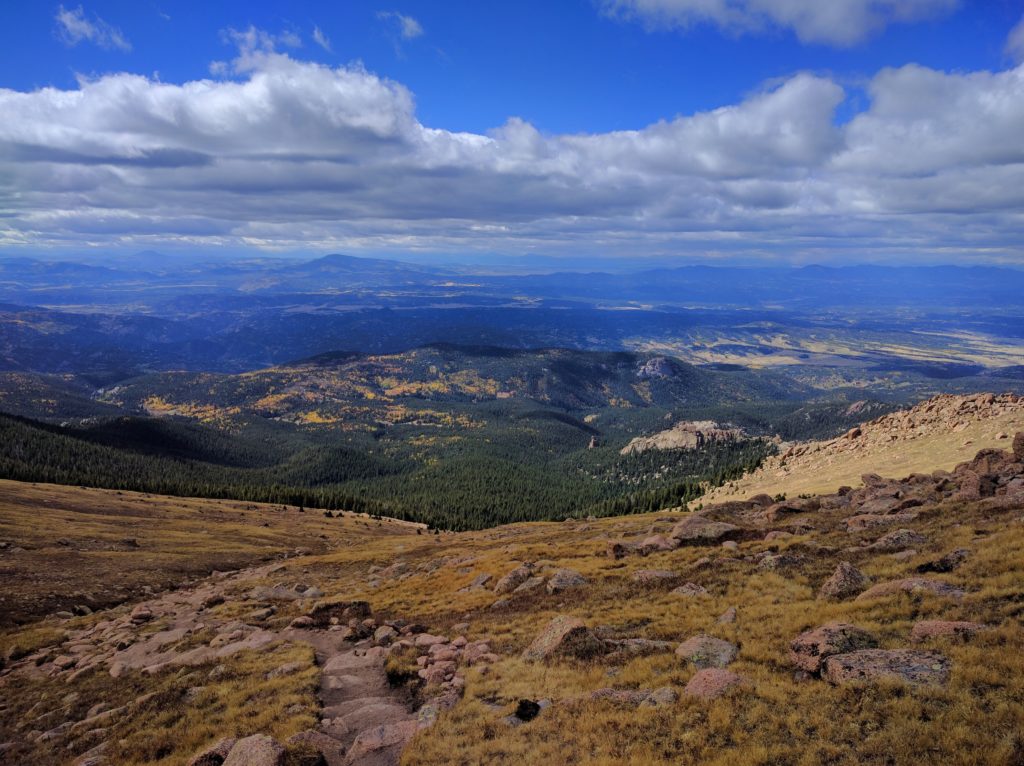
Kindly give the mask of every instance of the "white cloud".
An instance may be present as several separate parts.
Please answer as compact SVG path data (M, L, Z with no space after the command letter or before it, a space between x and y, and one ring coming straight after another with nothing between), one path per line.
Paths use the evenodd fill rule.
M609 14L638 19L649 25L685 28L703 24L713 24L731 33L759 33L775 28L792 30L803 42L848 46L861 42L892 23L916 21L942 15L956 9L960 0L600 0L603 8Z
M1020 63L1024 62L1024 16L1020 21L1012 28L1008 36L1005 47L1006 52L1015 62Z
M91 20L86 17L83 7L68 9L61 4L55 16L57 34L62 41L69 46L74 46L83 41L89 41L104 49L111 49L115 48L125 51L130 51L132 47L119 28L110 25L98 16L94 16Z
M409 40L422 36L424 32L422 25L413 17L394 11L382 11L377 14L380 19L393 23L402 39Z
M319 26L314 26L312 37L315 43L328 52L332 52L331 42L327 35L323 32Z
M253 29L227 33L241 48L220 78L174 84L128 73L83 80L73 90L0 91L0 243L158 245L164 242L275 247L522 251L526 250L648 253L771 252L822 260L858 252L1019 258L1024 207L1024 66L1000 72L950 73L913 66L880 71L869 83L867 108L840 125L835 114L846 93L830 78L798 73L733 104L623 132L551 135L516 117L486 134L447 131L420 123L410 91L357 65L330 68L279 52L280 39Z

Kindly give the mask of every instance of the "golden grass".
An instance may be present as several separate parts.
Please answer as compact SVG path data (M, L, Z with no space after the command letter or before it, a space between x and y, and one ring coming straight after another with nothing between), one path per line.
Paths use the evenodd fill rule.
M1020 511L986 511L982 504L949 503L926 510L910 525L929 538L916 556L903 562L885 554L843 550L883 533L847 534L840 513L809 513L795 517L817 531L771 544L758 540L740 543L738 554L702 546L615 561L602 554L608 540L667 530L681 515L669 512L582 522L523 524L479 532L422 536L381 533L374 525L355 544L289 560L267 580L316 583L330 599L369 601L376 612L425 623L433 631L452 635L454 623L469 621L468 639L488 638L499 662L466 669L465 699L415 739L402 758L405 765L550 763L625 764L718 764L722 766L848 764L991 766L1020 763L1024 749L1024 578L1024 528ZM277 688L262 676L303 647L281 648L275 653L245 655L234 675L213 682L188 680L195 670L157 676L177 692L204 684L195 713L175 705L134 715L115 734L127 742L116 763L170 763L219 737L261 730L282 738L312 724L311 676L286 677ZM564 612L628 636L677 641L704 631L738 644L739 657L731 667L751 684L711 703L684 699L665 708L627 708L607 702L563 702L599 688L646 689L670 686L680 691L695 671L670 653L621 661L527 663L518 656L551 617ZM938 639L922 645L948 654L953 674L947 687L928 688L882 683L834 687L822 681L796 679L787 657L789 641L804 630L832 620L850 621L875 632L884 648L908 647L911 627L919 619L965 619L994 626L966 643ZM972 550L958 571L937 577L969 590L961 601L911 595L838 603L819 601L814 594L839 560L849 559L876 582L913 575L917 565L959 546ZM459 592L482 572L498 578L524 560L537 562L543 574L561 566L578 570L590 581L586 588L553 595L514 596L508 609L489 609L496 596L490 589ZM632 571L655 568L671 570L709 589L706 597L682 599L663 587L643 588L630 580ZM773 549L805 557L800 566L778 572L761 571L753 562L727 559ZM514 729L501 722L521 698L556 700L535 721ZM382 568L403 562L405 570L372 586L371 566ZM37 690L19 689L26 702L57 693L43 681ZM281 604L273 624L282 625L298 612L295 604ZM103 680L113 698L138 679ZM731 605L739 610L736 623L721 625L716 618ZM411 671L412 656L394 659L394 671Z

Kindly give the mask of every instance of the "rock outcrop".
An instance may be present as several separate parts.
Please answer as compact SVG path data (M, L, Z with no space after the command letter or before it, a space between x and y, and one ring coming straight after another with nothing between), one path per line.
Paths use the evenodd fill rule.
M639 454L651 450L697 449L710 443L732 441L743 438L743 430L727 426L722 426L712 421L684 421L676 424L670 429L645 437L638 437L631 440L621 451L622 455Z

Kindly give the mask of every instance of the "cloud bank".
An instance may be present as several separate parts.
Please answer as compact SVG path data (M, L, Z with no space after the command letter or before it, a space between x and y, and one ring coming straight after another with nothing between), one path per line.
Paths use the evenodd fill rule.
M233 34L242 51L219 78L173 84L126 72L81 80L75 90L0 91L0 246L157 246L168 243L273 248L587 253L781 256L818 261L872 256L946 260L970 258L1020 261L1024 207L1024 66L997 72L950 73L914 66L880 71L867 86L868 105L847 122L837 123L836 110L848 97L841 86L829 78L801 72L730 105L628 131L551 135L516 117L486 134L449 131L420 123L410 91L355 64L333 68L277 52L272 38L254 30Z

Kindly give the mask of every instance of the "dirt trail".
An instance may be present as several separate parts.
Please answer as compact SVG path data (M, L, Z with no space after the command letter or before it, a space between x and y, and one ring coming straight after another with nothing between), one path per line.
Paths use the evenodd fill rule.
M390 766L399 762L402 748L417 728L417 719L407 695L389 685L384 669L385 650L365 640L354 644L341 639L340 633L290 630L284 634L288 639L307 642L315 649L317 663L321 668L320 698L321 706L320 731L338 742L343 753L325 753L328 766Z

